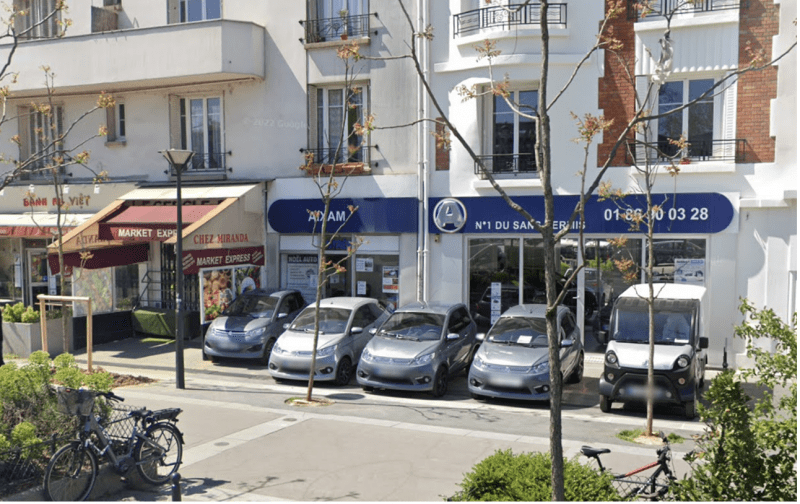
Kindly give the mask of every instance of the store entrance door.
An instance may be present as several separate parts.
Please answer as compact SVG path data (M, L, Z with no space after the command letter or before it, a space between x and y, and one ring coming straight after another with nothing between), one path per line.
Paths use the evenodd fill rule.
M27 278L28 282L26 305L32 305L38 302L37 296L40 294L48 294L50 274L47 258L47 249L27 249Z

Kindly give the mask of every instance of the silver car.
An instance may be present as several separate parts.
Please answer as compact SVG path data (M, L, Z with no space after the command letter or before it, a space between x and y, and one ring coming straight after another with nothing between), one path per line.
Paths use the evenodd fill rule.
M526 305L510 308L495 323L485 337L473 361L468 378L468 387L473 398L493 397L497 398L531 400L549 400L550 380L548 354L548 342L545 318L546 305ZM572 313L566 306L558 306L557 311L557 322L559 327L561 371L567 382L577 383L582 379L584 366L584 352L579 331Z
M334 297L321 300L320 305L319 335L318 339L314 381L334 381L338 385L344 385L349 382L360 355L371 336L370 330L378 327L389 317L389 313L376 299L359 297ZM268 368L274 379L304 380L308 379L311 366L315 320L315 307L311 304L302 312L278 339L273 349Z
M272 292L261 289L255 289L241 294L220 317L213 320L208 328L204 339L203 354L213 361L220 357L233 358L256 359L265 365L268 363L274 343L283 330L283 324L292 321L306 304L301 294L295 290L288 290Z
M448 304L415 302L400 308L383 324L363 351L357 370L357 381L366 392L375 389L388 389L408 391L431 391L437 398L447 393L448 375L468 369L478 344L476 337L476 325L464 304Z

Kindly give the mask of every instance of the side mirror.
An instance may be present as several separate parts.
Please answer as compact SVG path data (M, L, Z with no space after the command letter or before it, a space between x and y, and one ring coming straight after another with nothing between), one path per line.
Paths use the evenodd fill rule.
M699 342L700 348L703 349L707 349L709 346L709 339L706 337L700 337Z
M378 329L377 327L374 327L369 330L369 333L374 336L377 333Z
M598 342L604 345L608 343L608 331L601 330L596 332Z
M476 336L477 341L482 342L485 340L486 334L484 333L478 333Z
M280 312L282 313L278 313L276 320L279 320L287 317L288 315L288 313Z
M561 341L560 346L564 348L569 347L570 347L574 344L574 340L572 339L565 339Z
M353 327L350 332L350 334L359 334L363 332L364 328L362 327Z
M448 335L447 333L446 340L449 341L454 341L459 339L460 337L461 336L457 333L449 333Z
M283 325L283 329L286 330L288 330L290 326L290 324L288 323L284 323Z

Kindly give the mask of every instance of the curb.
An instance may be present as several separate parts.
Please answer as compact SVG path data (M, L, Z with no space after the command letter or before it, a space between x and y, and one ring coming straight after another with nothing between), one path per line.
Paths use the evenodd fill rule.
M138 489L146 488L151 486L143 482L134 468L125 476L121 476L112 469L110 464L101 464L94 487L87 500L89 501L98 500L102 500L103 497L117 493L127 488ZM0 500L7 501L25 502L46 501L43 484L18 493L3 497Z

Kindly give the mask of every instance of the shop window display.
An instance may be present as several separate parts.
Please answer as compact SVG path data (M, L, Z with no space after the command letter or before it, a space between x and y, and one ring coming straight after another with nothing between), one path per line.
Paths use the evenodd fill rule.
M203 301L203 322L208 322L220 316L237 296L245 291L261 287L261 267L248 265L239 267L211 269L201 270L201 289Z

